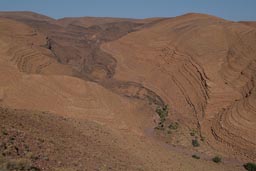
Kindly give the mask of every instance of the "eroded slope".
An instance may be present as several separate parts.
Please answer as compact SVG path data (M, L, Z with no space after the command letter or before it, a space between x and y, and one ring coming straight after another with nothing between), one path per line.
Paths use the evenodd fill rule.
M56 137L56 142L65 147L75 145L70 150L63 148L55 154L48 154L54 158L47 167L53 168L59 155L61 163L68 161L64 153L68 154L77 160L87 162L69 163L65 165L57 163L57 167L65 167L70 166L83 171L88 164L88 170L104 168L110 170L135 170L241 170L241 161L255 160L255 140L251 138L255 132L255 90L254 86L255 60L255 29L244 25L223 20L212 16L191 14L171 19L158 19L141 21L129 20L113 20L103 19L90 21L88 27L85 21L77 19L78 24L67 18L64 24L55 20L42 17L26 15L17 18L15 14L0 14L8 19L0 18L0 57L0 103L5 106L2 115L10 125L19 122L19 118L11 108L26 109L17 113L21 116L25 115L32 120L26 119L21 122L35 122L31 110L38 110L36 117L42 117L41 124L54 122L66 129L70 129L78 143L74 145L69 135L52 126L50 136ZM154 134L153 128L157 125L158 119L155 111L156 107L168 104L170 108L169 120L177 122L179 126L178 130L164 138L166 144L154 139ZM200 143L202 147L197 150L192 150L190 131L195 131L201 139ZM78 148L88 141L92 143L90 147L96 150L80 155ZM223 155L225 164L216 165L210 162L210 157L217 154ZM190 157L194 152L202 152L202 160L196 161ZM44 136L43 128L32 125L28 130L34 127ZM97 130L95 135L91 124L96 124ZM106 159L102 152L106 153L113 157ZM24 131L23 127L15 126L15 129ZM78 140L81 134L86 134L85 138ZM113 149L108 147L114 139ZM102 135L102 131L107 132L108 136ZM62 122L63 116L69 119ZM86 132L82 129L92 129ZM82 151L88 150L84 146ZM12 117L8 118L9 112ZM174 144L177 148L169 145ZM50 111L43 113L39 111ZM52 149L59 147L55 145ZM232 161L234 157L238 160Z
M16 21L1 18L0 65L0 98L1 106L0 110L1 124L1 151L4 155L4 160L24 158L31 161L32 165L44 170L64 169L83 170L155 170L190 170L195 168L199 170L239 170L240 167L225 165L217 165L205 160L196 161L189 156L170 150L144 134L145 129L151 127L155 114L145 101L123 97L95 83L72 77L73 71L71 66L58 63L50 50L44 47L47 40L43 34L35 32L33 28ZM50 66L40 67L45 60L51 61ZM20 32L15 31L18 27Z
M189 14L183 16L161 22L150 28L132 33L116 41L102 45L102 47L105 51L113 55L116 59L118 63L115 76L116 79L129 80L140 83L149 88L163 98L166 103L170 104L173 119L178 117L182 121L191 128L198 129L200 136L206 138L207 143L216 150L237 158L255 160L256 156L256 140L252 138L256 131L254 126L256 122L255 111L255 92L254 83L256 51L255 42L256 30L245 25L227 21L207 15Z

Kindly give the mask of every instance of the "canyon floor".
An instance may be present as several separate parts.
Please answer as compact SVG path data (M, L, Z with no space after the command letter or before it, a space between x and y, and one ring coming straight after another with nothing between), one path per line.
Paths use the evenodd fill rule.
M0 12L0 170L61 171L177 171L240 171L246 169L242 166L248 162L256 162L256 31L255 22L235 22L208 15L191 13L172 18L129 19L121 18L102 18L88 17L55 19L31 12ZM216 163L211 160L218 155L222 162Z

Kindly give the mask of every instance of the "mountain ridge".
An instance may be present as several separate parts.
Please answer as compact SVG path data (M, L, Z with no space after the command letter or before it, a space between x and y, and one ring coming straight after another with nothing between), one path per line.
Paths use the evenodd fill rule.
M49 156L49 162L43 158L36 160L27 157L22 146L22 154L15 153L15 149L10 147L11 153L6 159L25 157L42 170L63 168L77 170L178 170L242 170L243 163L250 161L255 162L255 150L256 142L252 138L255 131L255 79L256 29L243 23L234 22L203 14L187 14L172 18L159 18L139 20L104 18L75 18L68 19L64 22L28 13L21 15L14 13L0 13L0 84L0 103L1 130L7 129L7 135L12 134L11 124L15 132L25 132L28 139L24 139L31 148L35 148L33 152ZM34 145L32 140L34 136L33 128L38 131L40 135L45 136L45 146L49 151L43 154ZM168 114L159 130L159 109L163 109L168 105ZM224 162L216 166L210 159L219 154ZM66 130L73 130L74 139L77 143L72 142L72 133L59 130L58 123ZM71 162L64 158L66 153L74 157L77 162ZM193 154L201 155L201 161L191 158ZM192 142L197 140L200 147L193 147ZM90 148L82 147L87 141L91 143ZM106 153L112 157L106 158L100 153ZM47 162L47 169L42 167L42 162ZM30 124L37 121L43 126ZM49 126L53 131L44 132ZM56 139L51 142L47 135ZM57 125L51 125L53 120ZM85 135L79 140L79 135ZM92 130L85 130L91 126ZM24 119L18 120L22 115ZM56 154L52 153L57 148Z

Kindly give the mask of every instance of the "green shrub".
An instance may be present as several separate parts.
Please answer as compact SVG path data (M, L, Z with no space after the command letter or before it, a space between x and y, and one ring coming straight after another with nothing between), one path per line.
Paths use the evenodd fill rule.
M213 158L212 157L212 161L216 163L220 163L222 159L220 158L222 157L216 156Z
M175 122L171 123L168 127L169 129L173 129L174 130L178 129L179 125L177 122Z
M197 139L193 139L192 142L193 147L199 147L200 145Z
M159 123L158 126L157 126L153 129L160 130L164 130L164 125Z
M256 164L254 163L247 163L243 165L246 170L251 171L256 171Z
M194 128L190 133L191 136L195 136L197 133L197 132Z
M159 115L160 119L160 123L164 123L164 120L165 122L167 115L168 117L168 106L166 105L163 106L165 107L159 107L156 109L156 113Z
M196 159L200 159L200 156L198 156L194 154L194 155L191 156Z

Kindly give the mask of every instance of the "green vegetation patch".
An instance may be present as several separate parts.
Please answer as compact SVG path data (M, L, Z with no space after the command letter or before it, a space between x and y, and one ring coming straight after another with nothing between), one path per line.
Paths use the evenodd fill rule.
M168 115L168 105L164 105L163 107L159 107L156 109L156 113L159 115L160 119L160 123L164 124L163 123L165 122L166 118Z
M246 170L251 171L256 171L256 164L254 163L249 163L251 162L247 163L243 165Z
M200 145L197 139L193 139L192 142L193 147L199 147Z
M216 155L213 159L212 157L212 161L216 163L220 163L222 161L221 157L217 156Z
M168 128L173 130L177 130L179 126L178 122L172 122L168 127Z

